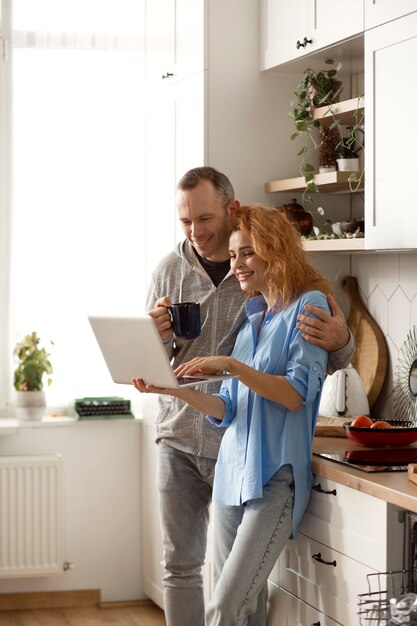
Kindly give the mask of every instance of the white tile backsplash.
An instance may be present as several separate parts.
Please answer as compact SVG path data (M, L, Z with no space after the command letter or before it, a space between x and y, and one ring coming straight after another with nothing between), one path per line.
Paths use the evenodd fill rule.
M417 296L417 282L416 278L417 274L417 254L405 254L399 256L399 278L402 289L409 299L410 301Z
M417 294L413 299L411 303L410 313L411 321L411 326L417 326Z
M410 303L401 286L398 286L388 303L388 333L397 348L400 349L405 339L405 334L409 331L411 319L410 310Z
M404 254L386 253L358 255L350 256L350 273L357 278L360 292L364 304L370 314L380 327L386 338L389 358L388 371L383 389L372 410L372 416L389 418L393 416L392 393L398 377L398 357L409 332L413 325L417 326L417 253ZM338 263L336 273L333 258L320 262L320 267L329 279L337 274L337 280L339 284L343 278L340 274L341 268L348 269L349 264ZM345 309L346 301L343 301L343 308L347 317L350 308Z
M388 333L388 302L384 294L378 284L370 296L368 300L368 304L367 309L373 311L374 313L372 316L377 323L386 337Z

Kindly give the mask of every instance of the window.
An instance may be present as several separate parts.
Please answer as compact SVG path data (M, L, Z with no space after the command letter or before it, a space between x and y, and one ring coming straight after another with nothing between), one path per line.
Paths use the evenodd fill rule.
M49 406L64 407L76 397L133 394L130 389L112 383L87 321L87 314L137 314L143 312L145 296L145 248L143 238L144 208L144 102L143 1L130 0L2 0L1 26L3 50L0 72L0 174L1 178L0 217L0 408L4 415L13 399L11 352L18 339L35 329L44 341L53 340L51 359L54 370L53 383L46 391Z

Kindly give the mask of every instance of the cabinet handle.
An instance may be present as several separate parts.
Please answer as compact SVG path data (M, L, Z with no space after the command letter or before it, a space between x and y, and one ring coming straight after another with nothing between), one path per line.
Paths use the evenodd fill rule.
M315 485L311 488L314 490L319 493L327 494L336 496L337 494L337 493L336 489L330 490L326 490L322 489L320 482L318 485Z
M297 40L296 47L298 49L301 47L305 48L307 44L311 44L312 43L312 39L307 39L307 37L304 37L303 42L300 42L300 40Z
M336 568L337 564L336 560L331 561L327 561L325 560L321 557L321 553L319 551L319 553L312 555L312 558L319 562L323 564L335 566Z
M312 624L310 625L312 626L320 626L320 622L316 622Z
M169 78L173 76L173 73L167 72L164 74L162 74L162 79L164 79Z

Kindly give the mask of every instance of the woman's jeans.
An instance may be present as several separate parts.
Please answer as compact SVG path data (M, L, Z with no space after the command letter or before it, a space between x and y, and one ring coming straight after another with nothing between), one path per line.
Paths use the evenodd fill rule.
M216 505L214 520L215 588L214 594L207 610L207 626L248 626L266 624L266 589L267 579L275 563L291 533L292 514L294 495L293 475L291 465L282 466L264 487L262 498L250 501L240 506Z

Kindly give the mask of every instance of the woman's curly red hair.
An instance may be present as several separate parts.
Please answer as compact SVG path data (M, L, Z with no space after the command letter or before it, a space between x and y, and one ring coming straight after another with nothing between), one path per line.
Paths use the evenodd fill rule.
M333 292L330 285L326 279L309 263L298 232L285 215L276 209L257 204L252 204L234 209L231 216L231 223L232 231L240 230L251 240L251 244L256 254L268 264L266 274L268 285L277 296L283 306L287 306L306 291L319 290L326 294Z

